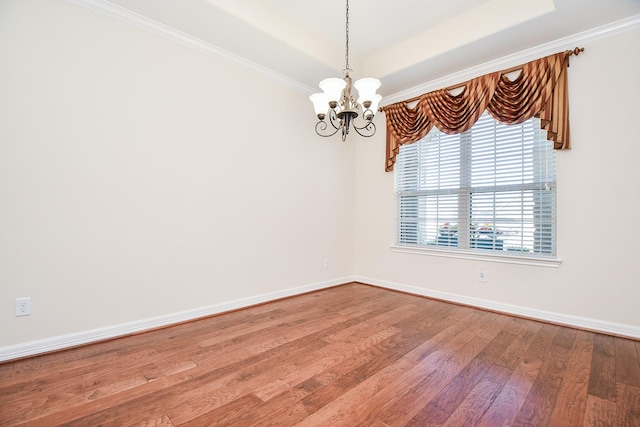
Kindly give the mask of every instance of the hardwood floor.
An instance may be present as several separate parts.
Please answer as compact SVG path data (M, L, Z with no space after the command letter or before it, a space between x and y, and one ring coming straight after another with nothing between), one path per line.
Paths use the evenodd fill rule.
M431 426L640 426L640 342L497 314L358 284L350 284L151 332L0 365L0 425L73 426L202 426L221 425L244 426Z

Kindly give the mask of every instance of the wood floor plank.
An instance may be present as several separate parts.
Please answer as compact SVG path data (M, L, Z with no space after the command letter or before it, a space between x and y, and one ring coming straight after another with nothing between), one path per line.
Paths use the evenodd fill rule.
M237 387L238 378L245 379L252 376L246 370L256 369L254 363L264 363L267 368L273 368L274 355L264 354L262 355L254 355L252 359L244 359L230 365L221 366L215 370L209 371L200 376L178 384L169 389L163 389L150 394L146 394L136 399L127 401L115 408L109 408L100 413L78 420L78 425L92 425L105 417L111 418L116 424L127 425L130 415L138 407L152 408L157 411L169 413L173 422L179 424L216 409L242 396L245 390ZM311 342L302 343L301 348L306 350L313 349ZM326 345L319 340L314 340L316 346Z
M523 325L522 328L507 349L500 358L497 363L512 370L522 362L524 351L522 350L530 347L531 343L543 326L543 323L522 319L516 319L513 320Z
M399 372L391 368L380 374L374 374L364 381L349 389L343 394L336 399L329 402L318 410L307 410L308 415L301 424L307 426L336 425L357 425L361 423L364 425L367 414L373 410L368 404L362 405L358 404L365 401L373 394L373 390L379 382L383 382L391 377L387 376ZM393 364L391 365L398 369L397 365Z
M490 407L484 412L477 425L483 427L507 426L512 425L524 403L540 371L542 364L542 360L526 358L516 368L501 389L499 393L493 400Z
M511 376L507 381L489 409L485 412L480 420L479 425L487 427L507 425L513 425L539 376L546 355L551 351L552 345L560 328L550 324L542 324L532 329L522 328L526 339L514 340L523 345L524 351L521 349L519 353L513 351L513 347L509 346L503 355L498 359L498 363L504 364L505 360L507 366L512 366L514 362L519 362ZM535 336L531 336L531 331L536 331Z
M571 427L582 426L584 414L586 407L586 400L588 389L591 361L594 343L594 334L583 331L578 331L570 354L567 361L567 367L563 375L564 376L550 421L550 425L555 425Z
M302 388L308 390L304 384L309 378L316 379L309 382L313 384L317 383L322 384L317 380L323 373L344 361L345 359L352 358L358 354L364 352L373 347L378 345L384 340L398 333L396 328L391 327L377 333L367 338L362 340L356 351L352 348L339 344L328 345L320 350L317 355L312 354L313 361L301 366L297 363L293 365L287 375L280 376L277 380L272 382L261 389L256 395L266 402L272 397L280 394L295 385L302 385Z
M241 395L252 392L263 401L268 400L276 392L290 388L289 384L298 384L299 388L307 390L316 389L315 385L310 387L306 382L308 378L326 368L334 365L344 358L336 351L328 350L328 346L322 347L316 351L309 352L310 348L308 345L306 354L291 354L273 361L278 365L259 366L251 367L251 372L243 373L224 383L220 388L207 392L209 396L224 392L227 398L233 395ZM193 402L180 403L180 406L188 405L190 415L204 412L200 406L200 397L202 393L198 392ZM369 341L371 346L384 339L383 334L375 339ZM174 422L187 421L181 417L175 417ZM330 353L329 357L322 357L322 353Z
M556 336L554 338L550 350L545 353L542 358L543 362L538 375L515 421L515 425L549 425L549 420L553 411L563 378L563 374L570 349L573 345L575 338L575 330L558 327Z
M250 426L366 426L383 427L413 425L478 426L530 425L539 426L640 426L640 342L503 315L360 284L352 283L153 331L50 354L0 364L0 426L34 425L39 426L187 426L213 425Z
M436 370L440 363L469 341L476 335L473 327L468 327L470 321L475 318L474 313L461 313L458 319L448 319L449 326L445 329L410 352L396 362L388 366L355 387L346 394L344 399L338 399L330 404L333 415L327 422L339 424L380 424L379 414L386 410L398 400L404 393L407 387L413 385L428 372ZM351 393L358 395L361 403L352 404L350 398ZM447 344L450 352L435 352L443 343ZM315 416L322 423L327 414L320 413ZM370 408L376 408L375 412Z
M406 392L392 406L383 412L381 420L393 426L403 426L410 422L416 415L422 409L454 378L485 348L489 340L473 334L472 338L467 340L466 344L452 353L436 351L421 361L420 369L414 377L418 381L409 383Z
M252 409L257 408L262 401L253 394L246 394L230 401L224 405L200 415L195 418L179 424L182 426L192 426L196 427L203 426L237 426L238 417L247 412L251 412Z
M374 351L363 354L365 361L354 366L350 360L334 369L329 380L324 387L302 400L307 407L307 412L312 414L305 420L305 424L323 423L328 411L335 411L330 405L337 397L346 394L367 379L394 362L407 353L419 346L426 336L434 335L439 328L444 328L443 324L434 323L434 319L451 319L453 306L442 306L431 319L425 319L423 313L411 319L401 321L393 326L403 329L403 325L411 325L404 336L400 335L393 336L374 349ZM321 382L328 379L325 374L317 377ZM321 408L322 412L316 414Z
M617 417L616 424L622 426L640 426L640 388L628 385L623 383L619 383L617 390L618 403L616 407L617 409Z
M7 378L3 378L0 384L0 390L2 394L11 392L8 388L19 383L24 387L34 387L49 379L55 382L60 378L72 375L81 375L82 373L91 372L96 366L107 365L121 357L117 350L100 350L86 355L86 358L80 358L73 360L67 360L61 354L67 354L73 351L64 351L59 354L50 354L22 360L16 362L13 370ZM155 349L144 349L139 351L146 353L156 353ZM42 378L44 372L47 378Z
M507 368L497 366L489 370L489 375L477 382L477 383L465 398L446 419L442 426L451 427L455 427L467 425L476 425L486 412L493 404L496 398L509 377L510 372Z
M292 426L304 420L309 414L305 405L300 401L324 385L316 381L310 380L298 384L263 402L255 411L244 414L236 419L237 425L266 427L267 426L277 426L279 427Z
M595 334L594 347L588 393L595 396L615 402L616 390L616 379L615 370L616 366L614 337L599 334Z
M154 353L143 359L127 359L128 364L124 362L110 365L107 370L103 367L96 368L94 372L85 372L81 375L71 376L67 378L55 376L56 380L48 379L37 387L31 388L30 401L46 402L32 411L30 415L40 417L50 414L57 402L64 402L66 406L74 406L131 389L166 376L187 371L197 366L190 360L176 360L176 355L159 355ZM18 406L24 404L9 397L6 400L6 404ZM21 393L13 393L12 396L21 396Z
M49 414L41 418L32 417L37 420L39 425L48 426L56 426L62 424L68 424L80 418L101 413L109 414L111 408L116 407L127 402L133 401L142 396L150 395L164 389L170 389L199 376L204 374L202 372L194 373L190 372L185 374L180 373L162 378L142 385L110 396L106 398L90 400L77 406L73 406L68 402L63 402L56 405L47 405L52 407ZM34 414L25 414L26 418ZM110 417L106 414L104 419L109 419Z
M467 396L485 376L488 369L501 370L495 363L504 352L515 336L515 334L507 328L507 323L511 320L507 317L495 315L495 319L489 324L493 327L483 329L486 339L489 340L484 349L459 372L434 399L429 402L408 424L418 426L430 424L442 425ZM508 378L508 372L504 370L504 379L500 385Z
M583 424L584 427L611 427L617 425L616 420L618 417L616 404L610 400L601 398L593 395L588 395L585 403L586 409Z
M619 383L623 383L630 386L640 388L640 358L634 342L616 337L614 338L615 352L615 363L616 381Z
M142 427L175 427L175 426L171 421L169 417L165 414L160 415L162 416L155 418L151 418L148 422L144 422L139 426Z

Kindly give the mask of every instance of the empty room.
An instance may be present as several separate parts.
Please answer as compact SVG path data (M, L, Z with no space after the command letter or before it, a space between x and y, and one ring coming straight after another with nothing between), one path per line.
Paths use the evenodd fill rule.
M640 0L457 0L453 1L277 0L0 0L0 426L254 426L640 426L640 261L634 212L640 212L640 136Z

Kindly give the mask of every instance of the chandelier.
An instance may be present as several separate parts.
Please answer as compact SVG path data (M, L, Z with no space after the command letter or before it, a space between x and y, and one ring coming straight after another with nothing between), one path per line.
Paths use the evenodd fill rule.
M329 137L341 131L342 140L345 141L351 126L360 136L369 137L375 135L376 127L372 121L382 96L375 92L381 85L380 80L373 78L362 78L353 83L350 74L353 70L349 69L349 0L346 0L346 26L345 67L343 71L344 78L328 78L321 81L318 85L324 92L311 95L310 99L314 105L315 112L319 120L316 124L315 129L318 136ZM359 96L356 101L351 92L353 87L357 88ZM357 124L356 119L359 115L362 108L362 117Z

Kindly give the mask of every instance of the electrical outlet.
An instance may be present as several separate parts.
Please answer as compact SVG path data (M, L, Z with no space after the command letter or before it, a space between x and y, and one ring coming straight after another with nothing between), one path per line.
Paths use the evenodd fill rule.
M479 270L478 281L484 283L487 281L487 274L485 269L483 268Z
M16 298L16 302L15 315L16 317L21 316L27 316L31 315L31 301L30 297L27 297L23 298Z

